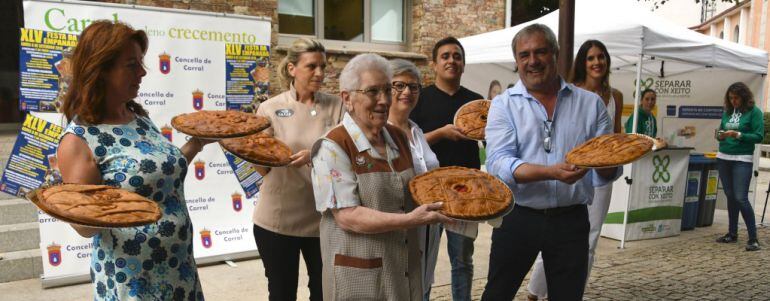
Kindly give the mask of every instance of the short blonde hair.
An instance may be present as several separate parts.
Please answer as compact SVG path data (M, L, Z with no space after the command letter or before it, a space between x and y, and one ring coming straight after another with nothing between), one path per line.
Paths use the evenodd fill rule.
M293 42L291 46L287 51L286 57L281 62L278 67L280 79L282 84L285 88L288 88L295 78L288 73L288 64L291 63L296 66L298 64L301 54L311 52L320 52L325 54L325 47L318 41L307 38L299 38Z

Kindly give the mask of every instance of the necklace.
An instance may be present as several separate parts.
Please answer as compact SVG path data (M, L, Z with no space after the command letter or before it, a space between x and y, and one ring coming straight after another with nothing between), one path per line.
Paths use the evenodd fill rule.
M603 88L603 87L596 90L591 91L595 93L598 95L603 98L607 95L607 89Z
M602 85L601 85L596 89L589 89L584 83L581 85L576 85L579 87L590 91L602 97L603 98L609 90L609 88Z

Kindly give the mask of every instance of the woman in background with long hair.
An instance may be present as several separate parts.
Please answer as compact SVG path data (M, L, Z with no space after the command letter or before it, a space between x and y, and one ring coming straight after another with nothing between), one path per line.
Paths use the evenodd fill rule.
M742 216L748 232L746 251L755 251L760 249L757 234L754 211L748 198L748 194L753 168L753 156L755 144L760 143L764 136L764 123L763 114L755 105L752 93L744 83L736 82L729 87L724 97L724 111L717 137L719 141L719 150L717 154L717 167L727 200L729 224L728 233L716 240L720 243L733 243L738 241L737 225L739 212Z

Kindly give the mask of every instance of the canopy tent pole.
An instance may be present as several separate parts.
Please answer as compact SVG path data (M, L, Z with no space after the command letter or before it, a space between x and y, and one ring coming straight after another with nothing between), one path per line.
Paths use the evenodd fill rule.
M644 57L643 51L644 45L644 37L640 37L640 48L639 60L637 65L636 76L635 88L634 107L632 114L634 122L632 124L632 132L635 133L637 132L638 117L638 109L641 96L640 86L641 84L641 76L642 68ZM629 210L630 202L630 197L626 204L623 217L623 232L620 247L620 249L624 249L625 245L627 227ZM631 166L632 170L631 173L633 182L633 163Z
M558 62L558 71L562 78L568 78L573 64L574 31L575 15L575 0L559 0L559 8L558 13L559 17L558 30L558 43L559 47Z
M762 76L762 87L759 93L759 98L758 96L760 111L765 112L765 105L766 101L765 98L766 86L765 73ZM770 183L769 183L763 210L761 220L757 225L762 227L766 226L764 222L768 201L768 196L770 196ZM758 152L760 156L755 156L754 160L753 165L755 171L754 174L758 175L760 157L761 157L761 150ZM751 179L755 182L754 189L755 199L756 201L756 195L758 190L756 186L757 176L756 176ZM755 203L754 207L755 208L759 205Z

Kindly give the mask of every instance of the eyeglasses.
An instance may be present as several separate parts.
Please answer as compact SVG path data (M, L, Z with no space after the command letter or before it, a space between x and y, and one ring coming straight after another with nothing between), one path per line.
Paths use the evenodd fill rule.
M550 153L552 145L552 133L554 129L553 121L551 120L545 120L544 123L544 127L545 137L543 141L543 146L546 153Z
M389 97L392 92L392 86L390 85L385 85L387 86L377 87L372 87L364 89L354 90L350 92L355 92L362 93L369 97L371 99L375 99L381 94L384 96Z
M418 83L408 83L410 84L400 81L394 81L392 84L393 89L399 93L404 91L407 87L410 89L410 93L413 94L417 94L421 88L421 85Z

